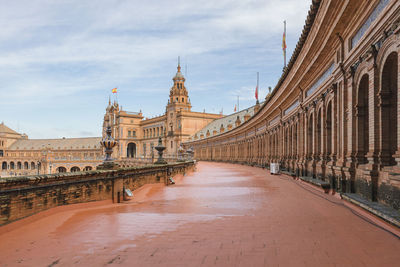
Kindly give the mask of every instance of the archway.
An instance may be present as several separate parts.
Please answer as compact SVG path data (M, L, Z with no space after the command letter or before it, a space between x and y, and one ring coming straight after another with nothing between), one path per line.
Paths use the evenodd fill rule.
M76 166L75 166L71 168L71 172L79 172L80 170L80 168Z
M322 140L321 136L322 130L321 116L322 108L320 108L317 114L316 129L316 133L315 131L316 137L315 135L316 140L316 144L315 149L316 147L315 156L317 156L319 158L321 155L321 148Z
M332 138L333 140L332 131L332 102L331 100L328 104L326 112L327 112L326 117L326 126L325 124L326 130L326 156L328 160L330 160L332 151Z
M381 82L382 81L380 96L381 98L381 141L382 163L385 165L395 165L394 155L397 149L397 106L398 98L397 100L398 88L397 82L398 70L398 55L396 52L392 52L387 58L383 66Z
M91 166L86 166L83 170L85 171L89 171L93 169L92 168Z
M127 147L127 157L130 158L135 158L136 156L136 144L134 143L129 143Z
M31 162L31 169L35 169L35 163L33 162Z
M25 170L29 169L29 165L28 162L24 162L24 168Z
M64 167L61 166L59 167L55 170L59 173L63 173L67 172L67 169Z
M7 162L3 161L5 162L2 162L2 170L7 170Z
M20 169L18 170L22 169L22 163L21 162L17 162L17 169Z
M313 115L312 113L309 117L308 121L307 138L307 151L308 157L311 157L313 153Z
M356 112L357 120L357 126L356 124L357 130L357 161L362 164L367 162L366 155L369 149L369 109L368 105L369 93L369 77L366 73L361 79L358 89Z
M10 162L10 169L15 169L15 163L14 162Z

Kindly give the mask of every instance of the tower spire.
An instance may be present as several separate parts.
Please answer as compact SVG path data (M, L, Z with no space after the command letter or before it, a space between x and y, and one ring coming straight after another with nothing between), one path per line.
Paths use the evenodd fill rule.
M178 71L179 73L181 69L180 64L180 56L178 56L178 68L177 66Z

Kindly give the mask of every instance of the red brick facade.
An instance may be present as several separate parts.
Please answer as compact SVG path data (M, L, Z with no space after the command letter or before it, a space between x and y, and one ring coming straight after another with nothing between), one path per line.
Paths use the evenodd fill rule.
M211 137L186 143L185 147L193 147L196 159L225 161L266 166L273 162L279 162L284 167L300 176L312 176L330 182L332 188L337 191L357 193L371 200L382 202L400 210L400 71L400 2L395 0L353 1L314 0L301 36L291 59L277 85L260 109L252 118L233 130Z

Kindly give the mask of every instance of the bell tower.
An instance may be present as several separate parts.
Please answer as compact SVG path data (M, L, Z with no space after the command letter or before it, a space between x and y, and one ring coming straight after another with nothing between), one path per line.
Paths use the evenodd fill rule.
M174 84L170 90L168 105L167 109L169 109L173 106L176 111L190 111L191 109L190 99L189 99L187 90L185 86L185 79L182 73L181 72L180 59L178 56L178 61L177 72L173 79Z

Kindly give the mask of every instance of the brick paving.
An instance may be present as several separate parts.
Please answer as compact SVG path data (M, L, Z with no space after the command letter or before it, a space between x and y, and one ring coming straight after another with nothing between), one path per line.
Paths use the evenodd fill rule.
M101 203L79 204L54 209L53 213L42 213L31 219L0 228L0 266L182 266L396 266L400 261L400 243L399 239L354 215L348 208L332 203L342 201L332 197L332 202L322 199L319 195L327 197L318 191L308 191L283 176L271 176L263 169L247 166L217 163L200 162L196 171L176 180L177 184L172 186L147 185L135 193L135 198L128 202L120 204Z

